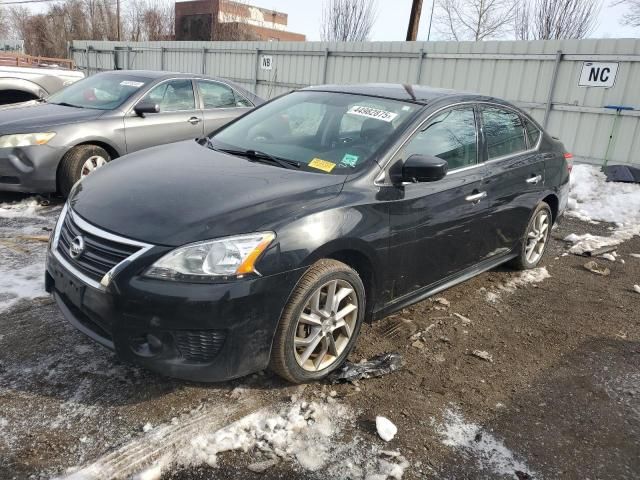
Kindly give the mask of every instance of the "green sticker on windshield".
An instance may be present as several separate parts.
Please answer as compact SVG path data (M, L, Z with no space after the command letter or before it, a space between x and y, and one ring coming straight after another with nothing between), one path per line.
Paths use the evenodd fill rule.
M350 167L355 168L359 159L359 156L346 153L341 161L341 164Z

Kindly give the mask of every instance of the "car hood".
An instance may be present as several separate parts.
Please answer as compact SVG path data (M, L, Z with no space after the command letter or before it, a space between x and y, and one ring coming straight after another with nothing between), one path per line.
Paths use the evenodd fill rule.
M70 201L71 208L89 223L116 234L155 245L178 246L197 241L267 229L273 224L309 206L338 195L347 177L286 169L261 163L257 163L208 149L191 140L149 149L117 159L82 181L76 188Z
M44 103L30 103L22 104L5 109L0 110L0 135L16 133L27 133L51 129L61 125L90 121L99 117L106 112L102 110L77 108Z

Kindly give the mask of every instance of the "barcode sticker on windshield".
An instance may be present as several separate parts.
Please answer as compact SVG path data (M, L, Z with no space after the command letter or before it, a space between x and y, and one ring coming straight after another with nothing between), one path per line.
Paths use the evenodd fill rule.
M357 105L350 108L347 113L350 114L362 116L379 120L387 122L391 122L397 117L396 113L386 111L374 108L363 106L359 106Z
M123 81L119 83L122 86L126 86L130 87L139 88L143 86L144 84L144 82L129 81Z

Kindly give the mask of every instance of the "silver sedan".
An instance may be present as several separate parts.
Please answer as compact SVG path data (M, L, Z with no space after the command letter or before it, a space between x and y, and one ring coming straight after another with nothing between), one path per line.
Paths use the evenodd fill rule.
M239 86L225 80L198 75L148 71L113 71L98 74L77 82L37 104L0 110L0 191L32 192L37 193L59 192L66 196L77 181L113 159L144 148L199 137L211 132L263 102L260 98Z

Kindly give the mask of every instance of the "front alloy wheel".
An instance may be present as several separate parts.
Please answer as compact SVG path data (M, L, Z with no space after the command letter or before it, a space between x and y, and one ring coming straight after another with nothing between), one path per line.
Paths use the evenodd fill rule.
M359 332L364 314L365 294L363 283L357 273L347 265L334 260L325 259L317 262L310 267L298 284L286 306L275 336L270 363L270 368L284 378L294 383L301 383L321 379L341 365L353 347Z

